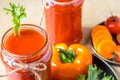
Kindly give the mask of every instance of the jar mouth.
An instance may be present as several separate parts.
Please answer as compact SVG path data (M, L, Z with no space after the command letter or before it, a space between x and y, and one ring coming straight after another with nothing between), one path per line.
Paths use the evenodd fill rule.
M24 29L32 29L39 32L39 33L44 37L45 41L44 45L37 51L31 54L20 55L18 54L14 54L6 49L5 44L6 41L8 36L12 33L13 33L13 29L12 31L13 28L11 28L5 32L5 33L2 38L1 47L2 51L5 51L3 53L8 56L11 57L11 56L18 59L20 58L24 59L32 57L38 54L43 55L39 53L45 50L46 47L47 49L48 41L48 37L46 31L39 26L32 24L21 24L21 27L19 28Z
M43 1L45 8L49 8L54 5L58 5L63 6L71 5L72 3L72 5L78 3L79 0L74 0L66 1L62 0L64 1L51 0L45 0ZM81 0L80 3L82 3L85 1L83 0ZM82 5L83 4L81 4L81 5Z

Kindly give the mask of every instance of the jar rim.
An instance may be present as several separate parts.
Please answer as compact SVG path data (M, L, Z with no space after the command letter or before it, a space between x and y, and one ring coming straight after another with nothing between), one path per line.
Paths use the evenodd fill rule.
M42 31L42 32L45 36L44 35L45 39L45 42L43 46L37 51L35 53L23 55L14 54L6 49L5 46L4 42L5 38L7 35L7 34L10 35L8 34L11 30L12 31L13 28L8 29L4 34L2 38L1 47L2 51L4 51L8 53L10 53L6 55L18 58L28 58L38 54L39 53L44 50L44 49L47 45L48 41L48 37L46 31L39 26L32 24L21 24L21 27L20 28L27 28L25 29L29 28L33 29L32 28L37 31L36 29L38 29ZM27 26L28 27L26 27L26 26ZM39 32L40 32L40 31L39 30Z
M44 7L48 9L52 6L56 5L65 6L70 5L75 3L79 3L77 2L80 1L81 4L81 6L84 1L84 0L76 0L66 1L62 1L50 0L43 0L44 6Z

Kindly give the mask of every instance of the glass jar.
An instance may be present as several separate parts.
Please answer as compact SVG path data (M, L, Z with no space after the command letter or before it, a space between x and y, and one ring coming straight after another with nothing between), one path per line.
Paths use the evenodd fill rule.
M4 35L2 39L1 47L2 51L2 56L1 54L2 61L5 67L7 74L6 76L8 76L8 80L50 80L49 73L50 75L50 66L51 50L51 46L48 39L46 32L41 28L38 26L30 24L23 24L21 25L20 36L15 36L12 30L12 28L7 31Z
M81 22L82 14L81 16L82 12L82 5L84 1L85 0L43 0L45 6L44 13L45 11L45 16L46 30L49 36L51 43L54 44L63 42L67 44L77 43L81 41L82 37L82 26Z

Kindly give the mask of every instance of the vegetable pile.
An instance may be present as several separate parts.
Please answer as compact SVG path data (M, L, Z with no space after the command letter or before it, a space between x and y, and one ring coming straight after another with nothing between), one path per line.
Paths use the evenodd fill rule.
M103 57L107 59L114 60L112 61L120 62L120 48L119 50L120 46L119 48L120 44L120 18L117 16L112 16L108 17L105 21L104 24L100 25L97 25L92 29L91 34L92 41L94 49L99 53L97 54L99 54Z
M96 51L102 56L108 59L112 59L113 58L113 54L112 54L116 46L115 42L113 41L112 36L106 26L102 25L99 25L95 26L92 30L91 34L93 45Z
M114 77L111 75L106 75L106 73L102 70L96 66L96 64L93 65L92 56L92 54L90 50L85 46L81 44L72 44L68 46L66 46L68 45L64 43L60 43L54 46L53 47L53 53L51 61L51 74L52 80L114 80Z

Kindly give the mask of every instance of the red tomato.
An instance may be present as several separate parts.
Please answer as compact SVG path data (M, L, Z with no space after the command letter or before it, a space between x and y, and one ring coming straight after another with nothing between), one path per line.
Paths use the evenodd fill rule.
M109 16L105 22L105 26L106 25L111 33L112 34L116 34L120 32L120 18L117 16L110 16L110 18Z

